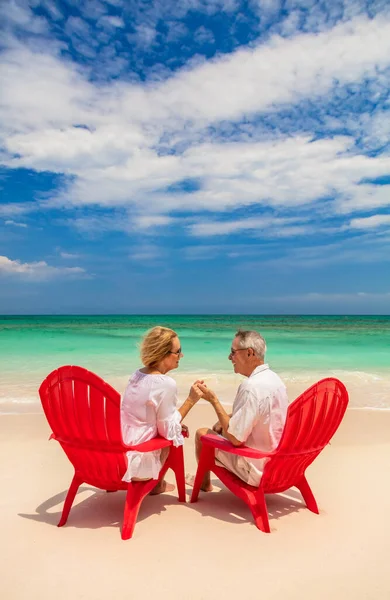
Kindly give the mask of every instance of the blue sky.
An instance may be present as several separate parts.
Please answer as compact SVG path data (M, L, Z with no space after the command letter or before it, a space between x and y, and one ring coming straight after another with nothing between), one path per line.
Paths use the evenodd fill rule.
M388 1L338 0L193 0L150 2L115 0L3 0L0 6L1 37L0 68L0 313L357 313L390 314L390 7Z

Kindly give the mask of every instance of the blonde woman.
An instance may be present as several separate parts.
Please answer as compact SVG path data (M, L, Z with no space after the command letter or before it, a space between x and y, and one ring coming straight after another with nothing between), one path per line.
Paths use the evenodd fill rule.
M203 394L195 382L191 387L188 396L181 408L177 409L177 383L166 373L178 367L183 354L178 336L172 329L158 326L150 330L144 338L141 347L141 359L144 367L136 371L130 378L122 399L121 408L121 418L122 436L125 443L129 445L139 444L150 440L159 435L173 442L176 447L184 443L182 431L188 429L180 423ZM132 451L127 452L128 466L123 481L157 479L170 448L151 452L143 453ZM162 479L151 493L158 494L168 490L167 483Z

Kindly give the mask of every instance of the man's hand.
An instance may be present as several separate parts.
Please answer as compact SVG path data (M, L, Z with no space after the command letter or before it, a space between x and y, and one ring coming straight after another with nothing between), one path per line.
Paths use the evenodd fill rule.
M218 399L215 393L207 387L207 385L202 382L198 381L197 384L198 388L201 390L202 394L202 398L213 404L214 401Z
M222 434L223 429L221 424L218 420L213 426L212 429L215 433L220 434Z

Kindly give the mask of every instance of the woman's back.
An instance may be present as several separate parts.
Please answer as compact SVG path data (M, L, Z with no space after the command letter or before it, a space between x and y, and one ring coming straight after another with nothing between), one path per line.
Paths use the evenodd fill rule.
M131 446L137 445L150 440L158 435L171 441L175 448L184 444L181 421L201 396L201 392L194 384L190 390L190 394L181 407L177 410L177 389L176 382L165 373L177 368L183 355L179 339L175 331L168 328L157 326L150 330L143 340L141 347L141 358L144 368L138 370L131 376L123 396L121 404L121 430L124 443ZM126 453L128 462L127 470L123 480L128 481L139 479L157 479L167 454L160 451L142 452L130 450ZM165 481L161 480L152 493L160 493L165 490Z
M177 389L175 381L169 376L161 374L146 374L138 369L130 378L122 399L121 408L121 413L122 435L124 442L129 445L142 443L155 437L158 432L158 413L164 413L164 404L170 403L171 409L175 408L177 400Z

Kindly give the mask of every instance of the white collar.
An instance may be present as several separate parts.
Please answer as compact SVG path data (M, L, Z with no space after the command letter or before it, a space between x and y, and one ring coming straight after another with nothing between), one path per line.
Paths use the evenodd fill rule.
M254 370L250 375L249 377L251 377L259 373L268 369L269 369L269 365L267 363L263 363L265 364L260 365L254 369Z

